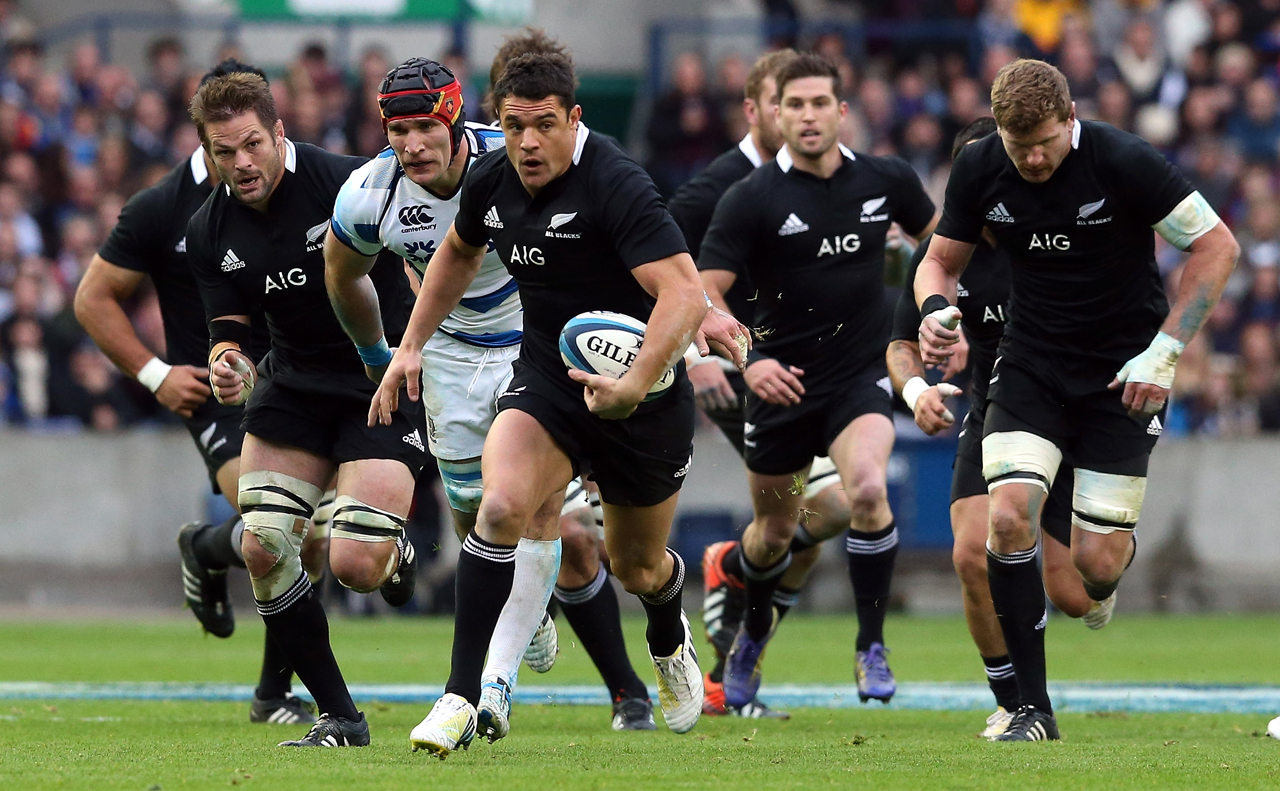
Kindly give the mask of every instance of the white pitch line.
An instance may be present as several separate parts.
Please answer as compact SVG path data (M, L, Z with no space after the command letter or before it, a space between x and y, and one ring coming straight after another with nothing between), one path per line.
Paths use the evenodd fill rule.
M1183 712L1280 714L1280 687L1158 684L1069 683L1049 685L1057 711ZM0 699L98 699L244 701L250 698L254 688L249 685L160 682L80 683L57 682L0 682ZM904 682L888 708L923 710L986 710L994 704L989 689L983 684L920 682ZM860 706L855 685L765 685L760 696L775 708L856 708ZM581 705L610 705L609 695L602 686L572 685L527 685L513 689L513 701L522 704ZM444 691L437 685L352 684L351 693L358 702L432 704Z

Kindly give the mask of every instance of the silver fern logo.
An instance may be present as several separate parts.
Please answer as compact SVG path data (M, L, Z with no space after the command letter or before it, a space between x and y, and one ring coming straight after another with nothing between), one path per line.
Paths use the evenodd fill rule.
M1088 219L1101 210L1107 199L1103 199L1093 202L1081 206L1078 212L1077 225L1097 225L1107 223L1111 221L1114 217L1110 216L1094 219Z

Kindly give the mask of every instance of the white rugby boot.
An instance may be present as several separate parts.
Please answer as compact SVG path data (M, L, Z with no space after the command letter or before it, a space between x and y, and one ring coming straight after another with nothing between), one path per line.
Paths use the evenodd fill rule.
M682 611L681 616L685 637L683 644L670 657L651 657L654 663L660 702L666 724L674 733L686 733L694 727L701 713L704 690L703 678L699 667L688 620Z
M435 704L425 719L411 730L410 741L413 751L425 750L442 760L458 748L467 749L476 735L477 719L476 709L464 698L454 693L446 693Z

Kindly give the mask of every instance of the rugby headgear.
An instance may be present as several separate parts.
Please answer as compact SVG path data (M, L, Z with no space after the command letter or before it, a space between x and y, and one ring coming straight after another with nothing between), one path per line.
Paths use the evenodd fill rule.
M450 131L453 155L457 154L462 141L465 121L462 87L450 69L432 60L414 57L390 70L379 85L378 100L384 132L390 120L413 118L433 118L443 123Z

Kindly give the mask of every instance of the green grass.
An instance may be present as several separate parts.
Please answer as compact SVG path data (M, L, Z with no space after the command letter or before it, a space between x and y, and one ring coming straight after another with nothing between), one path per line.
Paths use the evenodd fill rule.
M995 746L974 738L982 713L903 711L871 706L848 710L799 710L790 722L704 719L692 734L613 734L604 708L517 706L512 736L496 745L479 745L442 763L407 749L407 735L427 706L367 704L374 744L363 750L284 751L275 742L300 735L298 727L248 724L244 703L0 700L0 789L315 789L398 789L500 785L505 790L604 788L789 788L860 787L881 789L1038 787L1055 789L1148 788L1236 789L1280 786L1280 745L1262 736L1266 718L1255 715L1132 714L1062 714L1063 743ZM204 637L186 620L93 622L0 621L0 681L198 681L250 683L256 676L262 632L257 618L244 614L236 636L227 641ZM1056 679L1280 684L1280 667L1271 660L1280 641L1280 616L1138 617L1122 614L1104 632L1090 632L1077 623L1056 618L1048 631L1051 677ZM334 647L350 681L368 683L441 683L446 675L451 623L439 620L334 621ZM887 628L895 671L901 680L981 680L981 668L959 618L892 618ZM850 682L853 626L850 618L800 617L790 619L769 651L767 682ZM540 683L592 683L599 679L566 626L559 663ZM645 678L641 620L628 618L624 627L636 662Z
M65 622L0 621L0 681L195 681L248 683L256 677L262 641L262 622L252 613L241 613L236 635L225 641L202 635L194 620ZM1078 680L1253 684L1280 684L1280 663L1271 661L1280 642L1280 616L1155 617L1121 614L1104 630L1095 633L1066 618L1052 619L1046 636L1051 679ZM333 648L351 683L443 683L447 676L452 623L449 619L390 618L371 620L336 620L331 624ZM788 619L769 648L765 683L814 683L851 681L854 625L849 617L794 616ZM894 671L901 680L982 681L982 669L961 618L894 617L885 628ZM600 679L562 618L561 655L554 669L537 683L596 683ZM641 618L627 617L623 624L635 666L647 667Z
M442 762L408 751L406 734L424 713L423 706L378 706L369 710L374 745L360 750L284 751L273 746L276 740L295 737L298 727L246 724L243 705L220 703L61 702L49 707L24 700L0 724L0 786L9 789L228 789L380 789L502 787L511 789L786 788L853 787L884 789L1033 787L1047 789L1255 788L1280 784L1280 746L1253 733L1248 717L1224 715L1062 716L1066 742L996 746L974 738L975 714L886 711L874 708L837 712L807 710L788 723L705 719L694 732L681 738L668 732L617 734L607 729L607 711L591 707L520 707L515 713L513 736L495 745L479 744Z

